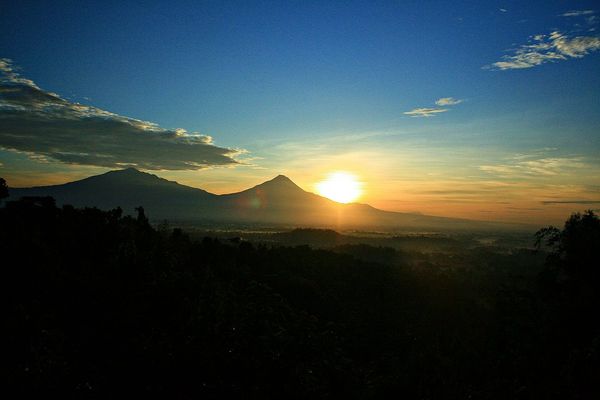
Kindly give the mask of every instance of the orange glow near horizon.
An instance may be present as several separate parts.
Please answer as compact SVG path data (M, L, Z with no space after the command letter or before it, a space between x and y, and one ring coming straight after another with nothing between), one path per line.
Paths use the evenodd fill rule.
M362 193L362 185L355 175L345 172L334 172L329 174L326 179L317 183L315 187L318 193L323 196L340 203L349 203L358 199Z

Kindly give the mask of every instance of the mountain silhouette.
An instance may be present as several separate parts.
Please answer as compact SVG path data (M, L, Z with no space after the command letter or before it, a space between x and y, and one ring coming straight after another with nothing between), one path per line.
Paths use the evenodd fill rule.
M150 218L155 221L166 219L177 222L237 225L249 225L295 227L315 227L343 229L355 228L366 229L409 230L429 231L498 228L505 225L460 219L429 216L420 214L383 211L365 204L354 203L342 204L302 189L286 176L282 175L241 192L219 195L213 194L201 189L185 186L133 168L126 168L59 185L9 189L10 200L26 196L53 196L59 204L69 204L79 207L97 207L101 209L109 209L120 207L127 213L133 213L134 207L143 206Z
M233 201L237 203L246 204L254 208L269 208L278 205L293 204L299 201L306 200L306 196L313 197L321 197L305 191L298 186L291 180L287 177L283 175L279 175L273 179L238 193L227 194L222 196L225 201Z
M238 220L256 223L265 222L271 224L280 223L294 225L315 225L319 223L318 214L330 214L342 205L326 198L303 190L287 177L279 175L273 179L238 193L227 194L221 196L220 207L229 210L228 216L233 221Z
M135 207L142 205L154 219L184 219L198 212L203 205L214 200L217 196L203 190L181 185L175 182L164 179L152 174L141 172L134 168L113 171L60 185L44 186L28 188L11 188L9 192L11 199L26 196L51 196L55 198L58 204L69 204L79 207L97 207L101 209L109 209L120 207L127 213L132 213Z

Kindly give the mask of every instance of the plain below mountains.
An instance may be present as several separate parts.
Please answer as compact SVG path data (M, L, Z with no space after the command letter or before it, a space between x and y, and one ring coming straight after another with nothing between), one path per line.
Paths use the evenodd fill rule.
M60 185L9 189L10 200L31 196L52 196L59 205L68 204L78 207L97 207L105 210L120 207L127 213L133 213L136 207L142 206L152 221L168 220L174 222L220 226L303 227L314 227L344 229L367 229L405 231L491 230L511 230L518 227L513 225L431 216L409 213L390 212L377 209L365 204L342 204L303 190L288 178L282 175L244 191L230 194L218 195L161 178L155 175L128 168L107 173Z

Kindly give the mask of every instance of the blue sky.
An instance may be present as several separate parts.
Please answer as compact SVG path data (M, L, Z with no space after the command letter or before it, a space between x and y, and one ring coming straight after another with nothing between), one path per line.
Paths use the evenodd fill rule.
M56 2L21 2L0 6L0 58L9 59L13 73L73 104L81 104L140 121L148 121L168 130L179 128L209 136L214 140L193 142L207 154L230 157L243 165L230 165L227 159L191 160L184 169L177 162L152 165L137 157L123 162L161 171L159 175L217 192L241 189L283 172L308 190L329 170L348 170L363 178L366 189L363 201L388 209L488 219L559 218L589 201L600 201L600 8L595 1L550 1L254 2ZM95 157L58 157L31 139L31 143L0 142L1 174L16 185L54 183L112 168ZM81 152L61 142L62 153ZM18 120L6 125L4 131L15 129Z

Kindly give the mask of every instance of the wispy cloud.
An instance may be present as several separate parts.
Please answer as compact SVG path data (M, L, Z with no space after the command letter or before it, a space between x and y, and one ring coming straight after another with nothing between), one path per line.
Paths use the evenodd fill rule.
M547 201L542 201L541 203L545 205L560 204L579 204L583 205L588 204L600 204L600 200L551 200Z
M106 167L134 166L151 170L195 170L213 166L238 164L235 157L243 151L215 146L211 137L182 129L165 129L153 123L119 115L94 107L68 101L56 94L41 89L31 80L21 77L9 59L0 59L0 148L24 152L39 160L57 160L65 163Z
M439 107L426 107L416 108L409 111L403 113L412 117L432 117L438 114L449 111L449 108L441 108L455 105L464 102L460 99L456 99L452 97L440 98L434 102Z
M565 17L575 17L591 15L595 13L595 11L593 10L572 10L561 14L560 15L560 16Z
M405 115L408 115L412 117L432 117L440 113L447 112L448 110L449 109L437 108L416 108L410 111L404 112Z
M590 36L579 36L570 38L565 34L558 31L554 31L547 35L542 34L531 37L530 43L521 46L515 50L513 55L504 55L501 60L483 68L497 70L524 69L534 67L545 63L552 62L574 58L581 58L593 51L600 50L600 37Z
M14 85L19 85L19 84L27 86L38 89L40 88L32 81L28 79L21 77L19 73L15 69L11 60L4 58L0 58L0 81L3 85L7 83L10 83Z
M436 105L441 106L450 106L459 104L463 102L463 100L461 99L456 99L452 97L445 97L438 99L435 103Z
M553 177L575 169L581 169L589 167L582 157L551 157L522 160L522 155L518 155L513 162L500 164L488 165L480 165L479 170L502 177L511 178L536 177Z

